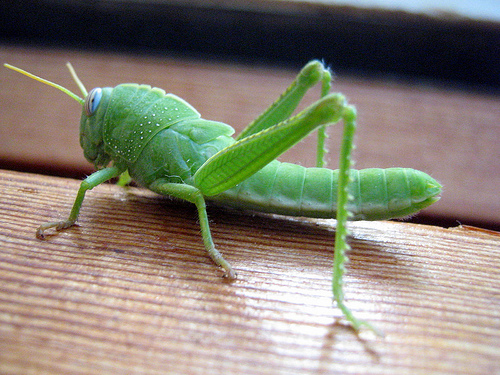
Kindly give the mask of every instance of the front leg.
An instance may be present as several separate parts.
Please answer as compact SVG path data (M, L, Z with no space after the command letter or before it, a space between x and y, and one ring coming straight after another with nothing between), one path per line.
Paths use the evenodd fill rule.
M86 178L81 184L68 219L64 221L52 222L48 222L40 225L36 232L36 237L42 240L45 236L44 232L48 229L53 228L57 231L70 227L75 223L78 217L86 192L92 189L98 185L112 178L119 176L123 171L123 169L116 166L112 166L98 171Z

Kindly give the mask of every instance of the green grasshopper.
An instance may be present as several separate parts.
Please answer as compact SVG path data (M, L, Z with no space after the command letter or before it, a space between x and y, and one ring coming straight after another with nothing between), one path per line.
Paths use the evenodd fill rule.
M75 225L86 192L109 179L120 177L119 184L124 185L133 180L157 193L182 199L196 204L204 244L211 259L225 271L225 276L235 279L236 273L215 247L210 231L206 208L206 200L238 208L285 215L337 219L332 289L335 301L353 327L358 330L363 326L375 330L370 324L356 318L344 303L342 281L348 248L346 224L348 220L380 220L408 216L436 202L442 186L424 172L406 168L351 170L351 155L356 124L356 111L341 94L331 92L331 71L318 61L310 61L300 72L292 83L276 101L236 137L232 137L234 129L224 123L206 120L186 101L161 89L139 84L121 84L113 88L95 88L88 93L69 63L68 67L85 100L63 87L7 64L5 66L65 92L83 106L80 124L80 141L85 157L99 169L82 182L69 217L64 221L44 223L37 229L37 238L44 238L44 232L51 227L60 230ZM308 168L274 160L314 130L318 130L317 168ZM325 127L341 120L344 124L339 170L323 169ZM321 98L296 115L292 115L306 92L317 84L321 84Z

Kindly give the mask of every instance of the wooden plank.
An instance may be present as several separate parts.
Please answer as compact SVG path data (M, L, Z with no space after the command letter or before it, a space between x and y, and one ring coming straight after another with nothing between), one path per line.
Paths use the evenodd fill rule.
M499 101L497 96L419 85L411 85L349 77L339 77L335 82L335 90L345 93L350 101L357 106L359 117L356 159L358 168L403 166L424 170L444 185L443 199L424 212L430 215L449 218L466 224L469 220L500 225L500 153ZM177 59L143 57L123 55L0 47L0 60L22 67L77 91L64 66L66 61L71 61L89 89L96 86L112 86L126 82L139 82L161 87L182 97L195 106L206 118L225 122L240 130L270 104L292 80L296 72L227 64L219 64ZM5 69L0 69L0 101L2 105L0 128L0 166L46 173L90 172L92 167L84 160L78 141L79 105L61 93ZM283 160L309 165L314 164L314 140L312 136L283 156ZM338 142L341 132L340 126L330 128L330 164L334 167L336 163ZM314 92L307 99L314 100L318 93Z
M500 233L463 227L449 229L396 222L352 222L352 250L345 281L346 299L359 318L368 319L387 335L377 339L365 332L358 338L344 323L338 310L332 306L330 286L334 229L333 221L253 215L215 207L209 210L215 242L240 274L235 283L226 282L204 253L194 208L136 188L125 190L113 185L102 185L88 193L78 226L37 241L33 233L39 223L64 217L68 213L80 181L15 172L0 171L0 373L47 374L61 373L144 374L172 373L207 374L234 373L257 374L347 374L492 374L500 371L500 310L499 287Z

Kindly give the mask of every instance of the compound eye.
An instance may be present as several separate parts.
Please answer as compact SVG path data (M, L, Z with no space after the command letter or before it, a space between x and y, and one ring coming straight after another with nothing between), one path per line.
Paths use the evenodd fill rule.
M84 108L85 108L85 112L88 117L92 116L94 114L98 107L102 96L102 92L101 88L93 88L89 93L86 98Z

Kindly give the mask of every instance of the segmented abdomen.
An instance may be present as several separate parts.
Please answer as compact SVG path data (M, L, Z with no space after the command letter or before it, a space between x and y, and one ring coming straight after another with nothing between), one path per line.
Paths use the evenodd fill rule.
M274 161L247 180L215 197L206 198L233 207L286 215L322 218L335 218L337 206L336 200L338 171L324 168L306 168L298 165ZM423 172L406 168L396 168L382 169L351 170L352 182L349 189L353 197L348 208L353 215L352 220L379 220L406 216L416 212L436 201L441 187L436 181Z

